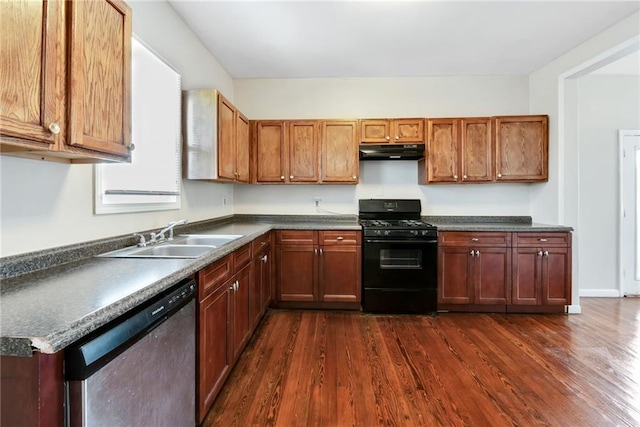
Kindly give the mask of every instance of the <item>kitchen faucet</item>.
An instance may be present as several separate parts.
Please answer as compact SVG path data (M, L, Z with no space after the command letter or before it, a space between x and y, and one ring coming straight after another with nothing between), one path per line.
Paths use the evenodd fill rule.
M165 241L169 241L173 240L173 228L178 225L186 224L188 220L184 219L183 220L175 221L170 222L167 227L164 228L157 233L153 232L150 235L150 239L148 244L152 244L159 243ZM166 232L169 232L169 238L164 237Z

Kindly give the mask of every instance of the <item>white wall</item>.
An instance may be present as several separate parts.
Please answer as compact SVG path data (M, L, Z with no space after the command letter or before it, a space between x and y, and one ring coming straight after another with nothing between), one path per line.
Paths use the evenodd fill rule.
M597 295L606 296L618 293L618 254L619 190L619 147L617 131L621 129L640 129L640 76L587 76L578 79L579 151L579 175L580 179L579 202L579 227L581 231L579 246L579 277L581 295Z
M0 210L0 257L159 227L174 219L186 218L194 221L233 213L233 186L229 185L183 181L182 192L182 206L180 210L147 213L109 215L93 215L93 166L80 164L70 165L0 156L1 203ZM233 99L233 84L229 75L211 55L181 19L175 13L169 4L163 1L128 1L133 10L133 31L148 45L181 72L183 89L214 87L219 89L227 96ZM227 205L223 205L223 198L227 198Z
M256 119L419 117L450 117L528 114L528 77L505 77L501 76L469 77L386 78L268 79L248 79L234 80L235 103L249 118ZM530 215L530 184L438 185L418 186L417 161L377 161L360 163L360 184L356 186L308 186L279 186L273 185L251 186L235 186L235 213L290 213L311 214L316 212L313 203L313 196L322 196L321 208L341 213L356 214L358 198L387 197L421 198L423 202L423 215Z

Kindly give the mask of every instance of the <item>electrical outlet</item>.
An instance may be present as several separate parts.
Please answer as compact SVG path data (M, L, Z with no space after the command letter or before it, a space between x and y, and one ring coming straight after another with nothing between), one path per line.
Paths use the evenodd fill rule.
M322 198L320 197L314 196L313 198L314 204L315 206L319 206L319 205L322 200Z
M224 197L223 198L222 202L223 200L223 205L227 205L227 199L228 198Z

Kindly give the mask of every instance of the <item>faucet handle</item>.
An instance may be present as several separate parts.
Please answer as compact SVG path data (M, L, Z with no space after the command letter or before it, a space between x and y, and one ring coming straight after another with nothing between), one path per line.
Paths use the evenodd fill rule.
M146 244L146 240L143 234L137 233L133 233L133 234L134 237L138 237L139 240L138 241L137 246L141 247L145 247L147 243Z

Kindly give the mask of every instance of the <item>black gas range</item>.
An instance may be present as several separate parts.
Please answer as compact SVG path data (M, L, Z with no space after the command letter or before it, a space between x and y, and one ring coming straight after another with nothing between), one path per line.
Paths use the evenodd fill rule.
M435 314L437 309L437 228L421 219L421 202L417 199L364 199L359 201L359 216L363 231L363 269L362 273L363 293L363 311L378 313L394 313Z

